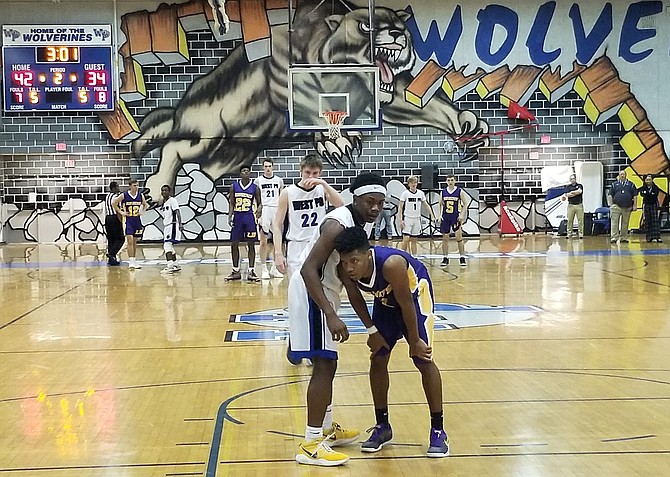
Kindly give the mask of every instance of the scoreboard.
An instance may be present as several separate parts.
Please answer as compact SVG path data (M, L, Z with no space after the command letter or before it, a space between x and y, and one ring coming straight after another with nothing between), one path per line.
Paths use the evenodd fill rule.
M112 38L110 25L45 25L39 26L17 25L3 25L2 65L3 69L3 107L5 111L44 111L67 110L85 111L114 110L114 79L112 65Z

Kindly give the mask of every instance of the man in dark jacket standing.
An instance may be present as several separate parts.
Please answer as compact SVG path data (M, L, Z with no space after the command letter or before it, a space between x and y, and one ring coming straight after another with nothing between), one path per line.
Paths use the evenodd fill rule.
M637 190L633 183L627 180L627 176L625 171L620 171L618 175L618 180L611 185L607 198L610 207L611 229L611 243L616 243L618 239L622 243L629 243L628 227L630 216L632 212L636 211L636 200Z
M113 266L117 266L120 264L117 255L123 245L125 239L121 220L115 211L112 204L115 198L120 195L119 187L117 182L113 181L109 184L109 192L106 197L104 205L105 215L105 230L107 238L107 247L108 265Z

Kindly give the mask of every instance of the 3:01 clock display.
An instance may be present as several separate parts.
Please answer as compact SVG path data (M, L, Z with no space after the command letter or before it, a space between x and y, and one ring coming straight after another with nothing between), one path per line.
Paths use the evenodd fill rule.
M114 100L111 39L110 27L78 26L44 26L37 28L29 26L2 26L5 39L16 32L16 42L6 42L2 49L3 58L4 94L3 106L5 111L102 110L114 110ZM40 41L44 33L68 32L62 35L75 40L73 44L54 44Z
M45 46L45 47L36 47L36 61L39 63L79 63L80 55L80 48L75 46Z

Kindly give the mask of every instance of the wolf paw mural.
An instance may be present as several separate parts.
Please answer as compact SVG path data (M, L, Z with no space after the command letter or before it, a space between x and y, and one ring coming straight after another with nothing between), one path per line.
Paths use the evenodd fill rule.
M184 236L185 240L204 241L212 240L216 241L227 239L230 231L228 220L228 214L229 206L227 197L216 189L212 179L202 172L198 164L185 164L176 175L175 196L180 206L180 212L184 226ZM163 240L163 220L157 208L150 210L142 216L142 221L145 226L143 240Z
M78 242L95 241L103 234L104 224L96 210L103 206L99 204L89 208L84 200L78 199L71 199L63 204L59 211L46 209L36 210L19 210L13 205L7 208L8 217L5 224L10 231L22 232L22 240L33 242Z
M362 136L359 132L351 131L341 131L341 137L335 139L331 139L326 135L319 133L315 134L314 142L316 151L323 157L327 159L332 164L337 164L343 166L347 166L346 159L350 165L355 165L355 156L359 156L362 152Z
M194 81L174 108L156 108L144 117L139 128L122 104L113 114L102 116L113 136L120 140L133 142L133 154L139 158L160 147L160 164L145 184L154 196L162 184L174 184L177 172L183 163L198 163L204 173L215 179L252 163L262 150L305 139L288 130L286 124L289 54L291 49L294 63L327 64L336 63L369 64L369 14L367 9L348 10L336 1L339 12L333 13L331 6L314 1L300 2L295 13L296 25L289 48L287 8L276 8L281 2L265 2L265 11L248 10L249 2L226 2L226 9L231 21L229 32L222 37L218 31L212 32L221 39L241 39L242 43L214 70ZM471 112L458 110L446 97L437 96L419 106L407 100L406 89L417 81L410 73L415 61L412 39L405 22L410 18L410 13L380 7L375 9L375 61L380 70L383 121L390 125L435 127L452 136L477 135L488 131L488 125ZM123 17L122 29L128 39L119 52L125 57L121 96L131 100L141 99L143 83L141 64L188 62L188 47L185 43L183 32L212 27L211 12L198 0L187 4L163 5L155 12L134 12ZM333 165L353 164L362 147L361 135L350 132L338 140L330 140L320 135L314 139L316 149ZM351 104L365 103L356 99L368 94L363 85L327 74L320 80L331 84L318 84L319 89L348 92ZM304 91L305 101L314 101L309 91ZM249 37L251 29L243 25L254 25L254 37Z

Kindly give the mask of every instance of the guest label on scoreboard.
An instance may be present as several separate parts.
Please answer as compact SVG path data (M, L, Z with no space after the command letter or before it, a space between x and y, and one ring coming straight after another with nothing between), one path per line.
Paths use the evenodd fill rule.
M113 110L114 89L112 63L112 38L110 25L43 25L39 26L21 25L3 25L3 58L4 92L3 105L5 111L39 111L72 110L84 111L101 110Z

